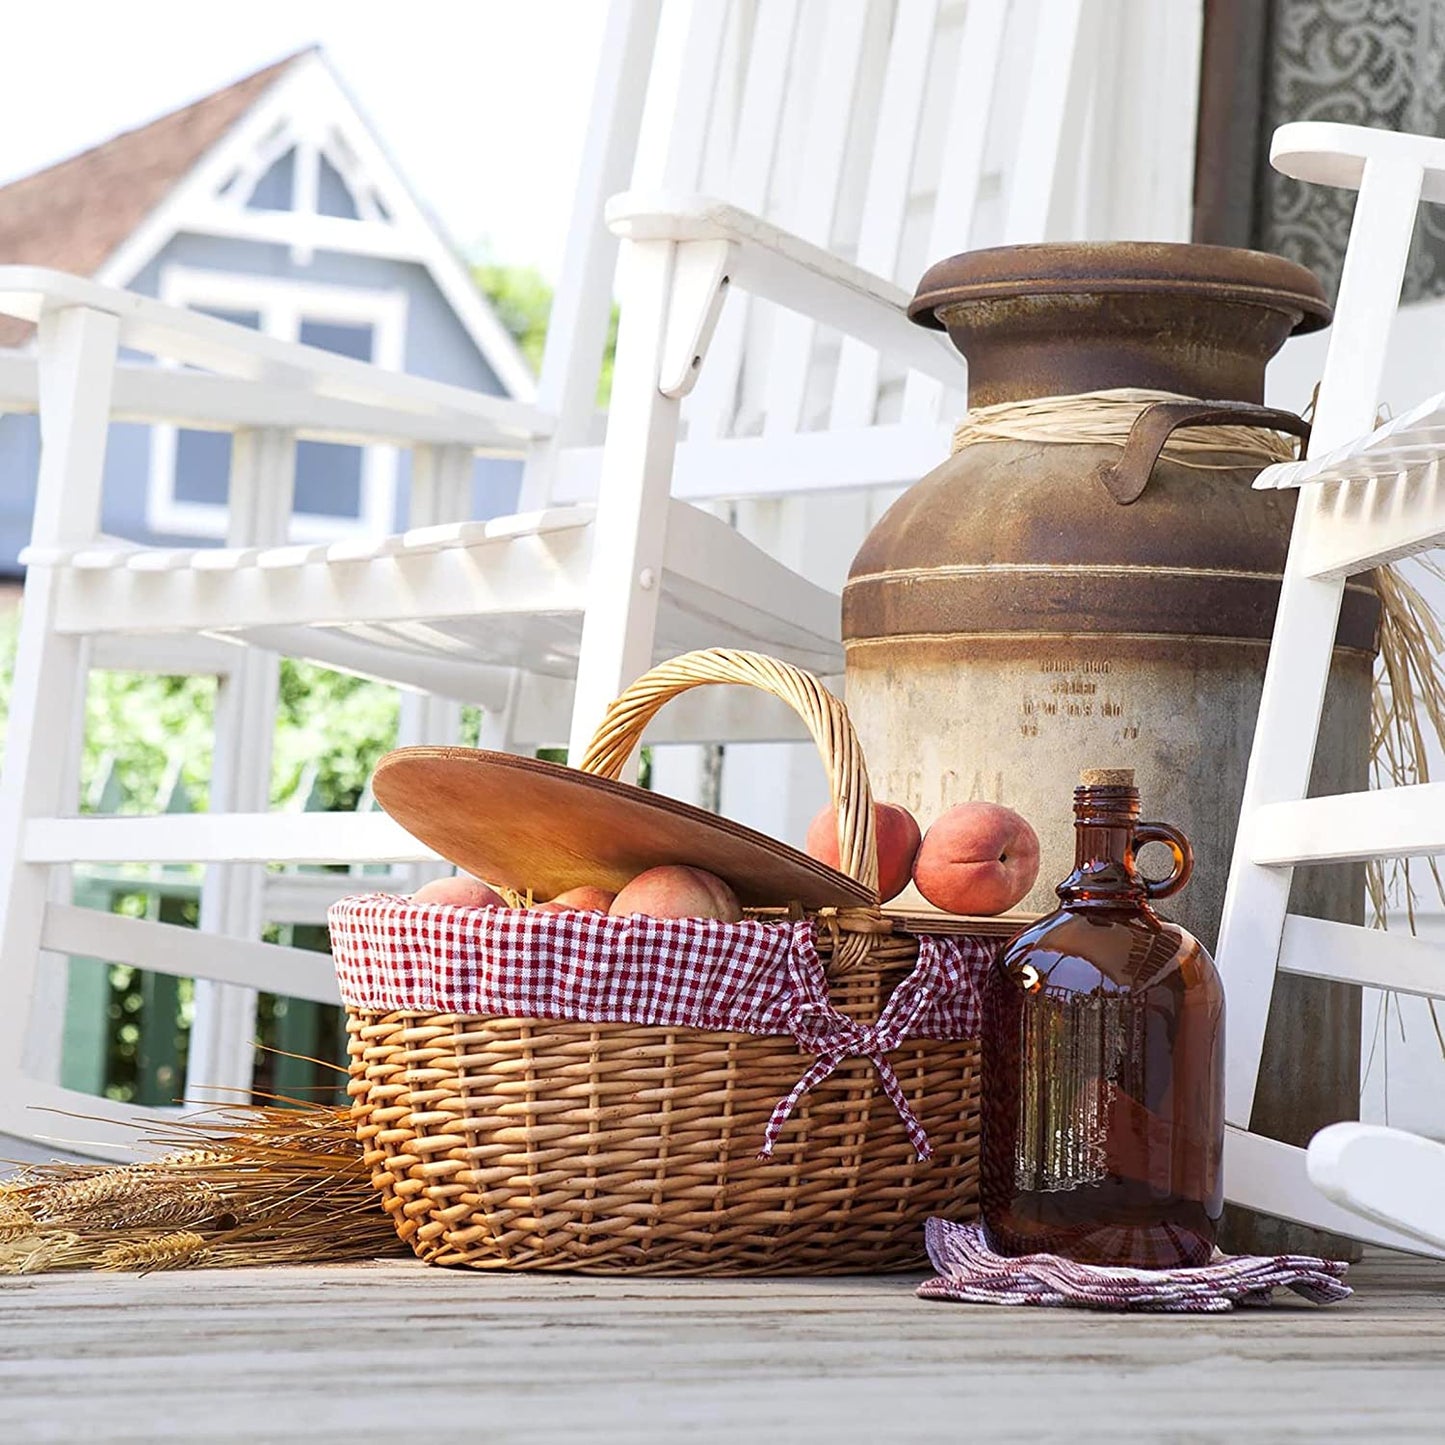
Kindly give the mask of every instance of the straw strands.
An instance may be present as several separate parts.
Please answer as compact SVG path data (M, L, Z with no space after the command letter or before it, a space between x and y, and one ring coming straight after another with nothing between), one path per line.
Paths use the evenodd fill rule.
M1429 601L1396 564L1375 569L1373 579L1382 607L1379 655L1371 711L1370 782L1376 788L1430 782L1427 732L1445 749L1445 677L1440 669L1445 633ZM1391 908L1402 907L1409 933L1417 934L1417 894L1409 857L1369 860L1364 871L1373 927L1387 929ZM1405 1030L1397 994L1387 990L1363 1068L1365 1078L1372 1070L1378 1046L1384 1041L1388 1082L1389 1013L1393 1002L1402 1042ZM1415 556L1412 563L1436 581L1445 582L1445 569L1433 557ZM1423 858L1438 898L1445 903L1445 881L1436 857ZM1435 997L1426 1000L1437 1042L1445 1056L1445 1033Z
M1195 398L1165 391L1140 388L1116 388L1089 392L1012 401L972 409L954 428L951 451L955 453L972 444L990 441L1022 441L1069 445L1112 445L1123 447L1143 409L1157 403L1199 401ZM1292 439L1272 430L1244 424L1183 427L1172 433L1159 454L1179 465L1206 470L1232 470L1251 463L1261 466L1295 458L1297 447Z
M374 1194L354 1136L349 1109L314 1106L239 1105L188 1116L142 1137L171 1152L151 1163L113 1167L56 1164L32 1167L0 1187L0 1275L86 1269L135 1271L357 1260L407 1252Z
M1372 700L1371 783L1376 788L1430 782L1426 732L1445 748L1445 684L1440 660L1445 648L1445 634L1429 602L1397 565L1377 568L1373 577L1382 605L1379 670ZM1369 897L1376 927L1384 927L1391 902L1403 906L1410 932L1416 932L1416 896L1409 858L1371 861L1367 871ZM1414 562L1429 576L1445 583L1445 571L1434 559L1422 557ZM1445 884L1435 858L1425 858L1436 892L1445 902Z

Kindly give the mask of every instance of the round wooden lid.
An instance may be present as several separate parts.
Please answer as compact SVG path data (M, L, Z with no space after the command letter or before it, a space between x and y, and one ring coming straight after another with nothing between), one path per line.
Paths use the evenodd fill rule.
M674 799L557 764L521 756L464 748L426 746L398 749L381 758L372 780L378 804L414 837L463 870L494 885L501 884L544 901L575 886L592 885L616 891L644 870L667 863L704 868L727 881L746 907L780 907L795 901L809 908L877 903L877 894L851 878L766 835Z

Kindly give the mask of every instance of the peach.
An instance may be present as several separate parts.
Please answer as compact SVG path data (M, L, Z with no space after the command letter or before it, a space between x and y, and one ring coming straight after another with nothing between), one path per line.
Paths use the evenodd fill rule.
M878 802L875 806L875 831L878 853L880 899L886 903L907 886L921 839L920 826L908 810L898 805ZM835 808L828 807L816 815L808 828L804 850L812 857L837 870L840 865Z
M501 895L481 881L466 873L433 880L425 884L411 896L411 901L424 904L458 906L476 908L507 906Z
M564 891L548 902L539 905L541 911L555 912L568 911L589 911L607 913L616 895L606 889L584 885Z
M913 866L913 882L928 901L944 911L958 914L993 915L1005 912L1027 896L1037 877L1040 860L1039 839L1030 824L1015 811L995 803L971 802L955 806L941 815L927 831Z
M741 907L735 893L724 880L702 869L681 865L666 865L649 869L633 879L618 893L609 910L613 916L640 914L662 918L710 918L733 922L741 920Z

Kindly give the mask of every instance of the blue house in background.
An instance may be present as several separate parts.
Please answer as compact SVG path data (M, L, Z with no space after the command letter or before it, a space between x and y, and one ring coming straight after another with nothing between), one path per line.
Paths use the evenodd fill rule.
M460 259L406 184L318 49L297 54L136 130L0 189L0 264L31 264L67 271L393 369L523 401L534 399L535 377ZM110 534L157 545L220 543L224 534L230 439L226 434L120 424L113 426L107 456L104 528ZM294 541L391 532L406 521L409 458L390 448L301 442L297 451ZM39 432L34 416L0 416L0 575L18 573L17 554L30 538ZM474 475L473 515L485 518L512 510L521 474L517 462L479 459ZM0 350L32 345L31 327L0 317Z

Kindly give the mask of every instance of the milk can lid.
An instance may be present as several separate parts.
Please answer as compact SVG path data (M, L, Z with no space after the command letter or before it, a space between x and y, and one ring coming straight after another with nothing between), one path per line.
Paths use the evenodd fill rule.
M949 319L939 314L963 304L1052 295L1094 296L1151 294L1182 309L1208 301L1258 306L1289 315L1294 333L1315 331L1328 324L1332 312L1319 279L1306 267L1276 254L1234 247L1168 242L1045 242L977 249L941 260L924 272L907 313L919 325L943 330Z

